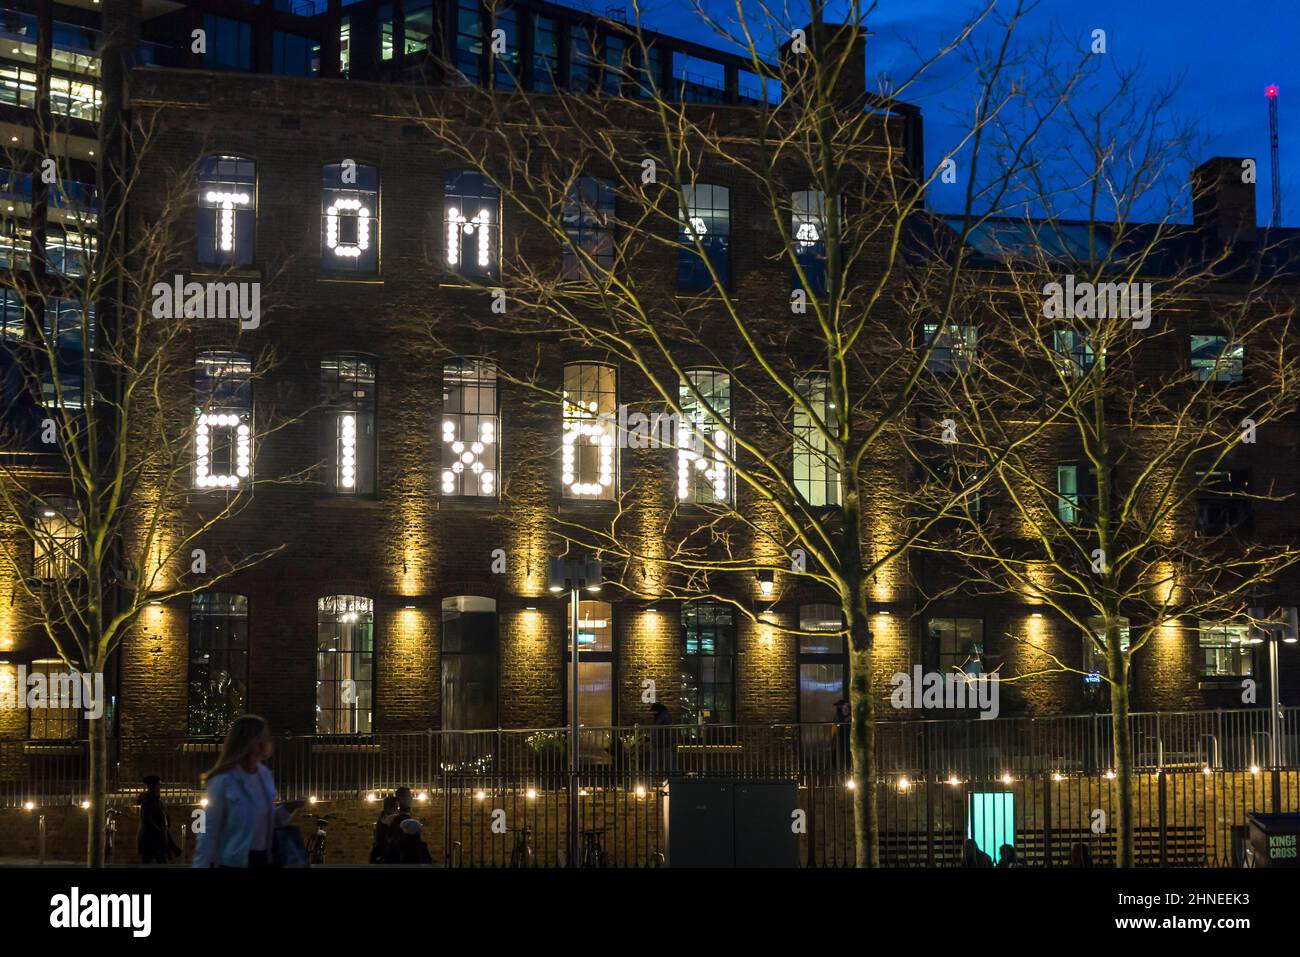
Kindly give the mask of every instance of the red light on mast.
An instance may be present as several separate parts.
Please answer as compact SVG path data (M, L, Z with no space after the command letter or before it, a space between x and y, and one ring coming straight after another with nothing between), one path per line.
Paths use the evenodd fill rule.
M1278 89L1276 85L1269 85L1266 89L1266 96L1269 98L1276 98L1278 94Z

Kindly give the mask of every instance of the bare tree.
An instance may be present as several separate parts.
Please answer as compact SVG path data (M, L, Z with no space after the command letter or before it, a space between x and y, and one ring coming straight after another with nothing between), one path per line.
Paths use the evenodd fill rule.
M627 50L624 60L581 63L569 81L573 95L543 96L521 92L508 45L492 51L486 86L431 92L412 113L447 155L499 190L512 230L499 267L481 278L508 311L506 320L484 311L472 330L478 342L496 336L537 343L534 359L501 374L549 396L581 442L637 444L571 385L559 386L547 367L561 345L632 372L640 409L663 409L674 424L676 498L663 521L645 521L655 491L646 483L625 487L609 520L562 514L553 523L560 539L615 560L618 587L640 598L715 596L754 621L753 576L764 576L778 589L810 586L838 604L848 646L856 863L878 865L872 678L873 588L927 530L925 522L904 532L882 506L898 488L902 427L932 349L898 348L906 322L895 292L909 227L943 161L929 174L908 152L907 93L934 64L963 50L982 62L985 78L966 135L953 148L977 152L985 130L1017 90L997 81L1015 62L1011 42L1024 7L996 22L987 6L885 94L864 95L866 6L850 2L841 24L826 23L823 3L813 2L810 25L791 22L786 11L738 4L726 23L695 7L725 47L741 51L751 77L748 109L715 107L689 74L671 80L639 25L604 24ZM449 209L436 259L454 272L466 254L465 240L489 211ZM761 255L758 269L730 273L731 211L739 209ZM607 479L583 480L577 458L558 449L566 497L612 497ZM969 191L968 203L997 205L996 183ZM972 36L983 25L995 32L991 51L975 49ZM465 339L441 328L434 333L455 353ZM1014 154L1004 160L1008 176L1024 165ZM765 621L797 639L800 628ZM949 259L954 287L962 262ZM953 300L936 316L951 322ZM780 67L767 60L779 48Z
M1130 663L1166 628L1217 620L1243 630L1268 618L1278 576L1300 559L1296 545L1251 522L1252 511L1268 512L1289 496L1269 480L1269 442L1285 445L1300 386L1295 337L1295 266L1271 237L1254 229L1254 207L1234 209L1228 197L1250 179L1240 159L1201 175L1191 191L1200 226L1180 225L1189 198L1169 181L1187 166L1192 132L1169 121L1167 91L1148 101L1133 95L1133 74L1093 74L1089 97L1065 98L1052 134L1035 140L1060 154L1035 156L1013 188L1025 205L1016 215L968 216L933 230L930 260L910 277L919 312L954 295L968 319L932 328L942 347L908 442L921 502L949 513L917 547L950 558L949 580L966 580L966 592L1018 596L1059 618L1090 652L1081 659L1053 647L1031 631L1009 635L1036 648L1048 665L997 678L1017 682L1050 673L1100 674L1109 693L1118 812L1118 866L1134 864L1134 759L1130 717ZM1019 142L1020 134L1004 116L993 134L1004 143ZM939 261L966 260L955 289ZM955 508L945 507L955 484L966 492Z

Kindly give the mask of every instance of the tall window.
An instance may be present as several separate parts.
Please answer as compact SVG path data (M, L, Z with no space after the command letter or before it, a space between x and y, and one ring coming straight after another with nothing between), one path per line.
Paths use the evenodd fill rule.
M384 4L379 7L378 16L378 24L380 56L381 61L389 61L393 59L395 53L394 20L392 9L392 4Z
M826 723L834 720L834 704L838 700L847 698L847 653L845 636L839 633L844 625L839 605L828 603L816 603L799 606L799 630L815 634L800 634L798 641L799 720L806 723Z
M351 29L349 16L341 16L339 23L339 34L338 38L339 52L339 61L340 75L347 77L350 72L350 41Z
M562 248L562 276L566 279L580 279L586 276L586 267L575 250L581 250L593 259L601 270L612 269L614 261L614 236L615 194L611 183L606 180L584 175L574 182L567 192L562 211L563 224L570 241Z
M478 0L457 0L455 7L456 24L455 43L455 67L464 77L467 82L474 84L481 82L484 47L484 35L481 6Z
M933 669L943 674L959 671L971 676L983 675L983 620L979 618L930 618L927 623L927 633L929 644L927 651Z
M209 14L204 16L205 48L203 55L203 65L205 69L220 69L251 70L253 65L252 52L252 27L250 23L225 17Z
M200 264L237 267L251 265L254 257L254 236L256 217L256 167L252 160L226 155L207 156L201 161L199 174L198 257Z
M562 474L564 496L571 498L609 500L614 499L618 457L616 445L617 411L616 370L610 366L588 363L571 363L564 368Z
M606 34L602 40L604 66L603 66L602 89L607 95L620 96L629 73L627 66L628 51L624 38L612 34Z
M735 626L733 609L724 603L709 601L684 602L681 613L684 641L681 665L682 684L681 691L682 722L692 724L731 723L735 713L734 690Z
M976 355L977 345L977 328L972 325L950 324L941 332L937 323L924 323L923 330L926 347L938 336L938 341L926 360L926 368L933 372L946 373L968 370Z
M830 443L816 425L818 419L826 429L833 431L838 428L838 412L830 399L830 387L828 377L820 372L796 378L796 389L812 409L813 417L797 403L794 409L793 434L793 475L797 491L810 506L840 506L840 479L837 466L829 451Z
M493 54L494 78L495 86L502 89L512 89L520 84L520 54L519 15L516 10L502 6L495 11L493 27L502 31L504 35L504 52Z
M404 6L405 52L412 55L428 49L433 31L433 0L407 0ZM466 6L466 0L462 0L461 6Z
M1244 347L1242 343L1232 343L1226 335L1191 335L1190 340L1190 362L1192 373L1196 381L1227 382L1233 383L1243 381Z
M808 284L806 291L812 295L821 296L826 294L826 199L824 191L814 190L792 192L792 211L791 236L797 261ZM803 287L797 271L793 270L793 288Z
M612 617L612 606L609 602L580 600L578 627L579 667L579 716L581 724L590 728L611 728L614 724L614 633ZM564 663L564 694L566 721L571 695L569 683L572 669L572 634L568 635ZM571 606L566 606L566 621L571 621ZM583 740L584 747L593 742ZM565 630L571 632L571 624Z
M375 492L376 416L376 369L373 360L353 355L325 357L321 364L321 381L323 413L321 423L321 455L324 467L323 476L327 490L343 494L368 495Z
M321 211L322 225L321 264L324 269L343 272L373 273L378 271L379 212L378 196L379 180L376 167L349 162L326 164L322 171Z
M33 576L42 580L65 580L78 575L82 558L82 539L79 508L71 498L51 496L36 504L34 520L34 557Z
M723 454L729 451L729 437L726 431L732 420L730 376L726 373L712 370L689 370L680 386L679 401L685 417L678 430L677 471L677 496L680 501L696 504L730 503L732 492L731 468Z
M553 92L558 82L560 69L559 64L559 35L557 22L552 18L536 14L533 19L533 42L532 85L534 90L542 92Z
M276 30L273 35L273 48L272 73L277 74L299 76L316 76L319 72L319 43L309 37Z
M443 366L442 458L441 487L443 496L495 497L497 493L498 450L500 442L496 368L491 362L477 359L456 359Z
M364 597L341 595L318 598L318 629L316 699L316 733L321 734L369 733L372 729L374 651L374 617L372 600Z
M682 187L687 207L679 212L680 226L679 238L681 246L678 259L678 286L685 291L698 291L713 287L713 281L709 269L710 264L721 285L725 287L730 283L730 232L731 220L728 188L709 184L694 184ZM703 250L704 258L697 251L696 239Z
M441 665L442 687L442 730L470 730L493 729L498 726L497 702L498 694L498 658L499 652L497 611L495 599L473 596L458 596L442 599L442 644Z
M73 671L58 658L32 660L29 667L29 678L40 675L47 690L46 707L29 708L29 738L35 740L73 740L78 738L83 710L89 706L86 696L85 677Z
M448 269L460 275L470 277L495 277L499 258L500 234L500 190L479 172L460 170L446 173L444 218L445 236L445 259Z
M234 718L248 711L249 640L248 631L248 600L246 596L220 592L198 592L192 598L189 633L188 703L189 733L193 735L224 735Z
M1065 464L1057 466L1057 511L1060 521L1066 524L1073 524L1088 520L1095 512L1097 493L1097 475L1095 467L1076 464Z
M85 348L93 346L96 336L96 316L94 303L85 305L78 299L47 296L42 330L45 340L44 347L48 347L54 354L54 366L41 369L42 399L45 409L57 409L79 410L85 407L83 358Z
M198 489L220 488L229 489L237 488L251 479L253 433L251 360L247 355L223 351L207 351L197 355L195 370L195 450L193 486Z
M583 93L592 91L596 79L597 67L593 47L593 37L589 27L577 24L570 26L570 40L569 87L572 91Z
M1199 625L1199 644L1203 657L1201 674L1208 677L1247 677L1253 674L1254 657L1249 624L1224 621L1200 620Z

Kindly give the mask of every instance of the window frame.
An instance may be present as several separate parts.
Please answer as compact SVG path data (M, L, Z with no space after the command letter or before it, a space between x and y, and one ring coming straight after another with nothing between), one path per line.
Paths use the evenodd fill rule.
M250 711L251 640L249 600L246 594L216 590L205 590L194 594L191 598L189 629L187 635L188 658L187 665L187 733L192 736L223 736L233 718ZM217 619L221 619L230 630L227 635L233 636L235 627L231 622L243 620L243 639L242 700L207 726L196 720L195 688L196 680L194 671L196 655L204 646L202 642L196 643L196 624L201 621L208 622L207 630L211 636ZM197 598L218 598L224 599L220 613L199 614ZM218 649L214 641L205 646L211 651L221 651L228 665L232 654L241 650L228 636L223 648ZM224 671L234 682L239 676L228 666ZM242 614L234 610L234 606L242 603ZM206 683L211 686L211 673Z
M495 361L481 357L454 357L443 362L443 400L440 412L441 430L440 458L441 498L469 501L497 501L500 495L501 443L501 417L500 386ZM490 390L492 398L492 413L462 411L465 404L463 393L460 401L461 411L449 412L447 408L453 386L447 372L454 367L461 367L463 374L459 386L463 390L474 389L476 410L482 403L482 392ZM476 438L467 448L473 459L465 463L465 417L473 416ZM466 465L470 465L472 474L479 476L475 483L476 492L466 492L463 477ZM491 465L474 472L471 466L481 463L483 452L490 447L492 451ZM454 447L458 443L463 446L459 453ZM485 422L491 425L490 429L484 429ZM482 445L481 449L475 450L473 445Z
M502 202L500 191L488 178L478 171L466 169L448 169L444 174L442 231L443 265L447 272L467 280L495 280L499 277L503 233L501 220ZM477 254L472 268L467 268L464 256L465 240L461 237L477 234ZM480 209L473 217L466 217L463 213L466 198ZM460 187L468 181L476 191L472 193ZM490 221L486 223L480 221L484 212L488 212ZM454 258L451 238L454 229L456 237ZM486 248L488 260L486 266L481 262Z
M565 363L563 370L561 434L561 496L564 501L612 502L618 497L620 457L617 422L618 408L618 366L603 362L578 361ZM589 444L584 439L599 437L599 449L608 449L608 455L599 452L594 481L584 482L583 468L591 459ZM594 413L583 405L592 401L597 407ZM571 377L576 379L578 388L571 390ZM608 377L610 389L603 388ZM595 388L585 388L593 380ZM600 491L593 491L591 486L598 486Z
M679 662L683 685L679 688L682 724L734 724L736 713L736 659L738 655L738 630L734 612L728 604L713 600L702 599L682 602L680 619L681 639ZM716 638L713 653L706 655L698 650L693 653L689 651L691 641L687 619L688 611L694 608L699 633L699 613L706 607L715 615L710 625L716 630L721 626L717 616L723 611L730 619L725 626L729 631L729 649L721 655L716 652ZM700 701L706 696L705 685L712 689L712 696L716 702L717 687L726 686L729 690L729 706L722 720L698 720L703 710ZM713 660L716 676L718 659L726 659L726 681L720 681L716 678L706 683L703 677L703 663L705 658ZM686 685L687 677L695 678L694 701L692 704ZM687 659L693 657L700 660L692 668ZM700 640L697 636L697 648Z
M732 453L729 430L734 429L735 416L731 386L731 374L725 370L708 367L684 369L685 376L712 408L714 404L709 398L718 396L717 381L726 380L726 403L725 428L717 424L721 418L708 408L698 406L684 379L679 382L679 406L684 414L677 430L676 479L676 500L681 505L730 507L734 504L735 494L734 470L731 464L701 442L698 450L694 449L694 435L706 421L711 425L708 437L730 457ZM719 496L717 478L710 478L710 493L706 500L699 491L695 473L700 472L707 476L719 468L723 470L726 486L724 495ZM712 466L702 471L692 464L697 460L712 455ZM714 387L708 390L702 389L697 377L708 377Z
M331 736L369 734L374 733L375 699L377 668L375 602L367 596L352 594L333 594L317 597L316 689L315 734ZM326 709L321 706L322 685L341 685L351 679L356 685L355 699L348 703L338 690L325 698L334 704ZM322 667L331 655L349 656L353 661L343 670L345 677L337 677L341 669L332 669L335 676L326 677L330 670ZM326 626L334 627L334 641L344 645L344 649L327 649L323 647ZM347 642L341 626L359 624L360 628L347 633ZM339 714L348 716L346 730L339 730ZM369 702L369 709L362 728L362 712L365 700ZM326 724L331 730L323 730L324 717L327 713L336 716ZM348 647L356 642L356 632L360 632L361 641L357 647ZM345 620L348 615L358 616L359 620ZM328 603L335 603L332 609L326 607ZM362 675L350 678L345 675ZM329 613L333 619L324 618ZM363 695L363 685L368 693Z
M332 273L373 276L380 274L381 260L381 179L378 168L375 164L356 162L355 167L357 180L355 184L342 184L342 161L321 165L321 231L320 264L322 270ZM343 239L344 218L355 221L355 237L351 242ZM330 185L337 178L338 185Z
M372 356L356 353L336 353L322 357L320 364L322 417L319 433L326 490L332 494L351 497L374 497L377 493L378 406L378 364ZM347 460L352 459L352 484L348 485ZM356 374L345 376L344 367L349 364L356 367ZM332 383L327 367L332 361L334 367ZM344 385L351 383L350 394L345 394ZM351 437L351 456L348 455L348 438ZM369 377L364 376L363 367L368 367Z
M440 729L444 731L462 731L493 730L499 727L501 708L502 646L500 604L495 598L483 595L459 594L442 597L439 642ZM480 664L490 656L493 676L491 708L493 715L484 728L459 727L460 722L448 720L454 715L455 696L448 691L448 657L453 657L462 662L466 659L479 659ZM479 651L449 650L452 644L448 631L449 611L454 610L458 616L471 613L492 615L495 633L490 654ZM477 602L490 603L492 609L459 607L460 602Z
M212 153L201 158L198 174L197 262L201 266L238 269L251 267L256 262L258 191L257 162L249 157L234 154ZM223 177L222 164L235 164L235 168ZM223 248L227 224L230 232L229 248ZM249 172L245 173L242 166L247 166Z
M807 506L814 508L838 508L842 507L840 473L827 448L828 444L813 420L796 401L792 411L792 480L796 491ZM813 371L795 377L795 389L813 409L814 413L830 431L838 428L838 411L831 402L829 374L819 371ZM815 484L812 476L819 462L825 473ZM820 485L823 501L816 501L809 492L815 490ZM820 409L813 390L816 384L820 384Z
M706 292L720 285L725 291L732 287L732 206L729 186L707 182L694 182L681 187L685 208L679 209L679 241L677 287L679 291L691 293ZM704 231L698 234L704 257L697 251L695 239L702 225ZM716 285L708 267L711 262L719 281ZM703 206L700 200L706 189L709 206ZM707 210L708 218L699 214Z

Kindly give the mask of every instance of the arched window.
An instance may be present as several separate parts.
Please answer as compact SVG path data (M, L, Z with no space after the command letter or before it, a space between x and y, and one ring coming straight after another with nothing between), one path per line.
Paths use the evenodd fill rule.
M612 268L614 261L614 234L615 194L612 184L606 180L584 175L569 187L563 206L562 219L570 241L562 249L562 278L567 279L582 279L586 274L576 250L582 250L595 261L599 268L605 270Z
M492 362L478 359L454 359L443 366L443 409L441 433L441 488L443 496L470 496L495 497L498 491L499 445L500 441L496 368Z
M491 598L475 596L455 596L442 601L442 730L469 730L494 729L498 726L497 707L498 667L498 624L496 602Z
M710 263L722 286L726 287L730 281L730 234L731 220L728 188L709 184L693 184L682 187L687 208L679 211L680 228L679 237L681 245L678 262L678 286L684 291L700 291L714 287L709 269ZM696 239L708 261L697 252Z
M346 595L318 598L318 633L316 699L316 733L321 734L344 734L369 733L372 729L374 650L374 617L373 602L370 598Z
M224 735L233 719L248 710L248 672L249 668L248 599L244 595L213 591L196 593L192 598L189 631L188 701L189 731L190 735Z
M562 472L563 494L567 498L611 500L615 497L618 465L616 371L612 366L590 363L570 363L564 368L562 439Z
M321 209L322 225L321 265L323 269L340 272L373 273L378 272L379 214L379 177L376 167L345 160L339 163L326 164L322 171Z
M372 359L353 355L338 355L324 358L321 363L322 414L320 440L324 482L328 490L342 494L367 495L375 491L376 460L376 366Z
M496 186L480 173L468 170L459 170L446 173L444 196L445 263L448 269L462 276L490 278L497 276L500 242L500 194Z
M829 442L817 424L831 431L838 427L837 411L830 401L830 384L826 374L817 372L795 378L796 389L811 409L812 415L797 403L794 408L793 425L793 473L796 489L810 506L840 506L840 486L838 468L829 451Z
M195 416L193 486L197 489L233 489L249 482L252 476L253 425L252 406L252 368L250 356L239 353L224 351L207 351L197 354L195 368Z
M797 261L807 283L806 291L815 296L826 295L826 250L825 246L826 224L826 198L824 192L816 190L804 190L792 192L792 209L791 236ZM805 288L798 271L792 268L792 288Z
M677 496L680 501L695 504L730 503L732 494L732 478L730 465L724 455L730 451L728 429L732 420L730 375L714 370L689 370L680 385L679 400L684 417L677 434Z

